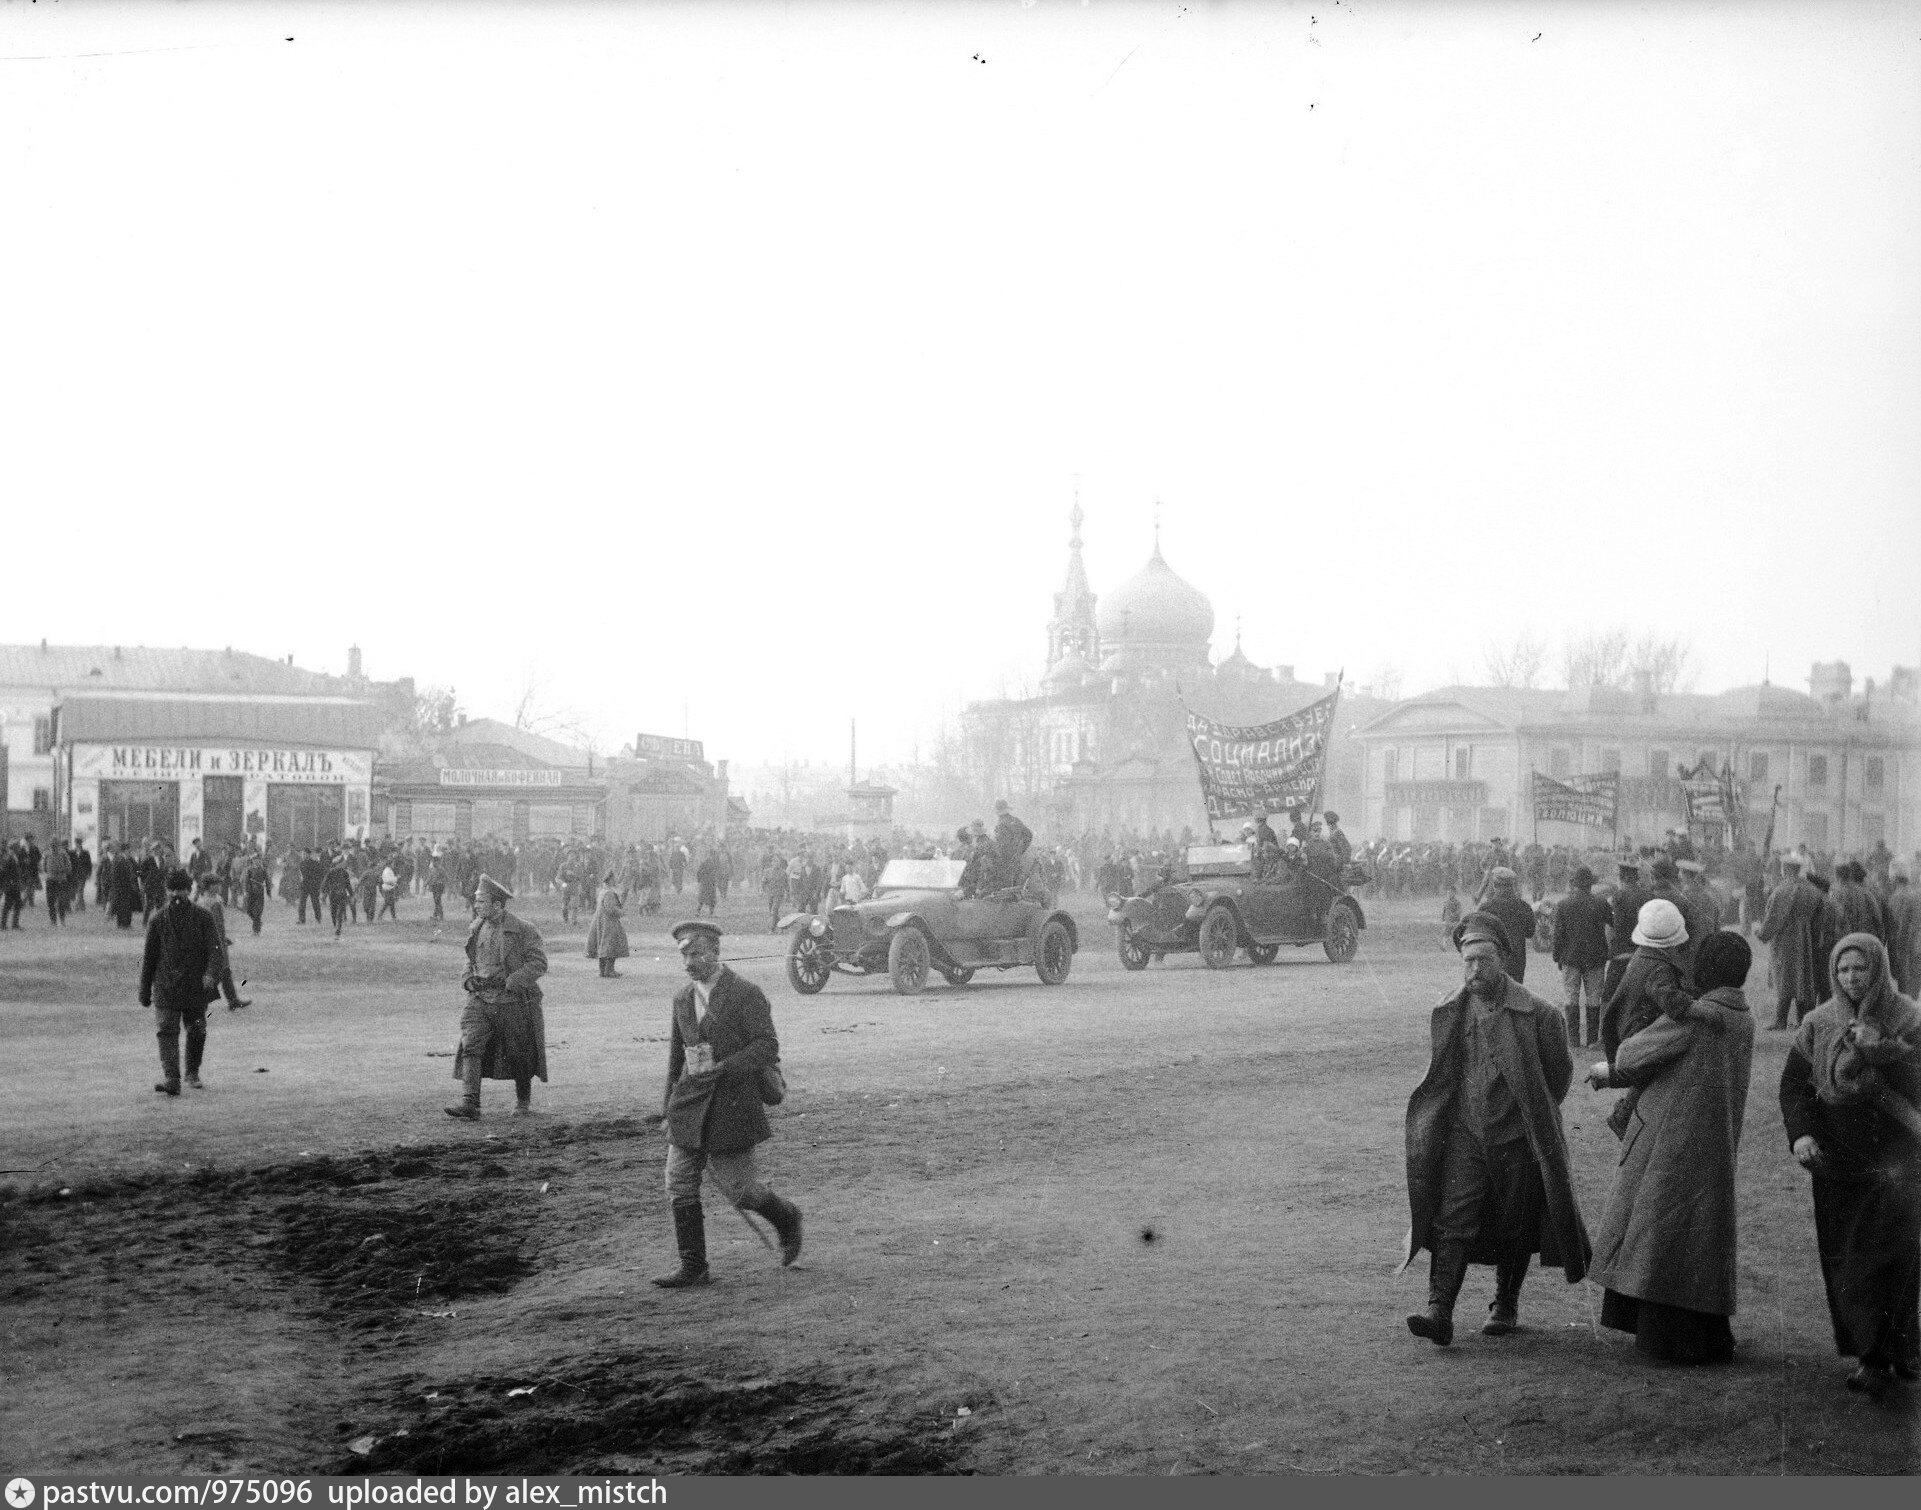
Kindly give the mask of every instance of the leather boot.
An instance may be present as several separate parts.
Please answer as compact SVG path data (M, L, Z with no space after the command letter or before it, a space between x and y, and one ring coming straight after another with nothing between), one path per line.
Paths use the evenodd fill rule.
M181 1087L180 1053L177 1037L163 1033L158 1035L159 1052L164 1080L154 1086L154 1091L172 1096L179 1096Z
M1439 1346L1449 1346L1453 1337L1453 1308L1465 1276L1466 1264L1466 1248L1459 1243L1443 1242L1431 1254L1429 1300L1424 1312L1408 1315L1406 1324L1414 1335L1427 1338Z
M748 1207L774 1225L779 1242L782 1267L791 1265L799 1255L802 1245L802 1215L799 1208L768 1190L755 1205Z
M1518 1297L1528 1269L1529 1256L1523 1256L1497 1265L1497 1295L1489 1310L1489 1316L1481 1330L1484 1335L1495 1336L1507 1335L1518 1329Z
M672 1208L679 1259L679 1268L670 1274L653 1278L651 1283L661 1288L680 1288L707 1284L711 1282L706 1256L703 1207L697 1202L674 1204Z

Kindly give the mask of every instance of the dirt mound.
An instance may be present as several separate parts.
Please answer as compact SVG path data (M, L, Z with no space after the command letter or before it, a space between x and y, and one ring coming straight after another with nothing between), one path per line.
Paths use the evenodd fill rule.
M356 1438L341 1457L317 1470L330 1473L509 1474L701 1473L738 1474L917 1474L954 1472L954 1442L941 1419L860 1390L821 1370L791 1377L708 1380L687 1372L685 1362L659 1352L621 1350L553 1360L550 1371L437 1384L422 1381L391 1401L393 1425Z

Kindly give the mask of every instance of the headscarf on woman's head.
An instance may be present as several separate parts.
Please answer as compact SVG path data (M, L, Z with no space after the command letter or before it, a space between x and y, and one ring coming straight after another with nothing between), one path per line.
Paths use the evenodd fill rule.
M1881 1036L1921 1045L1921 1008L1892 985L1886 946L1875 935L1860 931L1846 935L1830 950L1829 981L1837 981L1836 969L1843 954L1858 951L1869 965L1869 981L1860 1001L1850 1005L1837 984L1828 1005L1839 1012L1816 1014L1829 1019L1831 1030L1808 1040L1817 1094L1832 1105L1873 1100L1921 1135L1921 1121L1911 1103L1905 1107L1890 1105L1888 1084L1883 1071L1867 1064L1850 1030L1854 1024L1865 1024Z
M1857 1020L1868 1022L1883 1033L1898 1031L1893 1025L1905 1018L1899 1004L1905 1003L1909 1015L1917 1011L1915 1003L1902 996L1893 984L1886 946L1877 936L1866 932L1855 932L1844 936L1832 948L1828 963L1828 978L1832 987L1831 1001L1851 1011ZM1850 951L1862 953L1869 967L1869 981L1859 1003L1850 1003L1839 987L1837 969L1841 956Z

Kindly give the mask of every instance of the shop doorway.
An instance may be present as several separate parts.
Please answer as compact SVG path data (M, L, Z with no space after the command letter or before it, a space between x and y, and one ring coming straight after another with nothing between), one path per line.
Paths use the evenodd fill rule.
M178 784L173 782L143 782L104 780L100 784L100 829L104 839L137 847L157 839L178 850Z
M338 786L271 784L267 788L268 828L270 838L277 849L291 846L302 849L330 846L339 842L344 834L344 805L343 788Z
M209 855L217 854L222 846L238 850L244 840L244 779L240 776L208 776L203 779L203 838Z

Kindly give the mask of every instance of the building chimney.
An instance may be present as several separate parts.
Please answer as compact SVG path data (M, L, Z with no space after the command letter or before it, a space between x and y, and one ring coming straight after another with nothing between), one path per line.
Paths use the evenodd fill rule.
M1887 690L1889 698L1900 701L1914 702L1921 697L1921 668L1896 665L1892 670Z
M361 651L357 644L349 647L348 656L348 669L347 674L349 678L358 679L362 678L362 656Z
M1818 702L1830 706L1845 702L1851 694L1852 680L1850 666L1845 660L1826 663L1813 663L1809 680L1810 695Z

